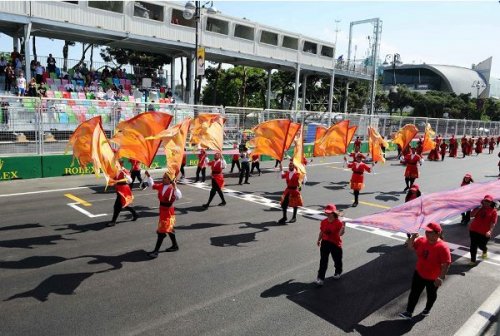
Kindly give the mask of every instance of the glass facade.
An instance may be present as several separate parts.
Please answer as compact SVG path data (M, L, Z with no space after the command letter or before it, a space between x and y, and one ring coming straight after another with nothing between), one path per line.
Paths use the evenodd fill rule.
M439 75L428 69L422 68L401 69L389 67L385 67L383 74L383 84L385 88L395 85L400 85L402 84L413 90L427 90L450 91L447 84Z

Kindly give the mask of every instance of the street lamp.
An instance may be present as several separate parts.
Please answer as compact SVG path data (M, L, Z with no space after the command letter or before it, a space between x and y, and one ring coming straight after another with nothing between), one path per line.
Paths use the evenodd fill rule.
M383 65L386 66L390 64L392 64L393 74L393 84L395 87L396 83L396 75L395 70L397 65L398 66L402 64L402 62L400 56L400 54L396 53L394 54L387 54L384 62ZM390 61L392 57L392 61L389 62L389 59Z
M194 53L196 61L197 60L199 51L199 23L201 19L201 9L206 8L208 14L216 14L217 12L213 5L213 1L208 1L201 4L201 1L189 1L185 4L185 8L183 12L183 17L187 20L195 19L195 48ZM196 105L199 100L199 93L201 86L201 76L198 76L198 60L195 65L194 72L195 70L194 81L194 104ZM204 55L203 57L203 63L204 61Z
M472 84L471 88L476 88L477 90L476 99L478 99L481 88L486 88L486 84L484 82L477 80L475 80Z

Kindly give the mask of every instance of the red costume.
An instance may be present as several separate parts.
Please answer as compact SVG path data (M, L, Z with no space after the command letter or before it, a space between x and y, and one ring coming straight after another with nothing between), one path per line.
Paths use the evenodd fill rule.
M472 152L474 148L475 141L473 137L469 139L468 144L468 154L469 156L472 155Z
M116 182L115 189L120 198L120 202L122 206L122 207L126 207L131 204L134 198L131 191L130 187L127 182L130 178L130 174L128 170L124 168L122 168L118 174L116 178L117 184Z
M467 155L468 151L468 142L465 135L461 138L461 145L463 156Z
M158 191L158 198L160 202L160 209L157 233L173 233L176 219L175 217L174 208L173 204L176 199L175 191L174 187L170 184L167 185L162 183L154 183L152 188Z
M489 146L489 153L492 153L494 151L495 145L495 141L493 137L491 139L490 137Z
M207 164L207 155L205 151L201 151L198 155L198 167L201 168L206 168Z
M369 166L362 162L351 162L347 164L347 167L351 169L352 170L352 174L350 182L350 187L352 190L359 191L363 189L364 187L364 171L371 172L371 168Z
M449 141L449 145L450 157L455 157L457 156L458 146L457 140L455 138L453 134Z
M483 141L482 137L479 137L476 142L476 145L475 150L476 154L478 154L482 153L483 149Z
M440 146L442 141L442 137L441 139L439 136L435 138L435 148L430 151L428 155L428 160L431 161L438 161L440 158L440 153L439 155Z
M218 159L218 160L211 161L207 164L211 167L212 173L212 180L215 181L220 188L221 190L224 186L224 178L223 173L222 171L224 167L223 166L222 159Z
M295 171L289 171L287 172L282 172L281 175L282 179L286 179L287 187L284 191L281 198L281 204L283 204L286 196L289 195L289 202L288 206L293 207L303 206L303 200L300 193L299 188L299 174Z
M354 143L354 151L356 152L360 152L362 142L361 141L359 138L360 137L357 137Z
M444 160L445 154L446 156L446 151L448 147L448 146L444 141L440 144L439 148L440 150L440 154Z
M404 176L408 178L418 178L419 176L418 164L421 164L421 160L422 160L421 156L417 154L407 154L404 159L404 160L406 164L406 168Z

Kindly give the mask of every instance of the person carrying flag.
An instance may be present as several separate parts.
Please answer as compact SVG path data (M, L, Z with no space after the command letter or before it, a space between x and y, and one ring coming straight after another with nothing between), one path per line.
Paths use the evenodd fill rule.
M129 211L132 215L132 221L136 221L139 217L137 213L133 208L129 206L132 202L134 198L129 184L132 180L129 171L123 167L124 161L120 159L119 162L121 168L115 178L116 183L115 188L116 193L116 197L112 219L107 225L109 227L115 226L117 218L122 209Z
M280 224L285 224L287 220L287 211L288 207L293 207L293 215L290 223L296 222L296 218L298 207L303 205L303 200L300 191L299 174L295 171L295 167L292 160L289 164L289 170L286 172L281 171L281 178L286 180L287 187L284 191L281 198L281 205L283 213L283 217L277 222Z
M494 227L496 224L498 216L494 200L491 195L485 195L481 202L481 206L472 211L471 215L474 219L470 225L469 229L470 237L470 250L471 258L470 265L476 265L476 260L477 250L478 248L482 250L482 259L487 259L487 243L491 237Z
M206 166L207 168L208 159L205 151L202 147L202 149L200 149L200 153L198 155L198 163L196 173L195 183L199 181L199 177L200 173L200 171L202 176L201 179L201 183L205 182L206 176Z
M151 258L155 258L158 257L159 250L167 233L173 245L165 250L167 252L174 252L180 250L175 236L175 230L174 228L176 219L175 214L175 210L173 204L175 201L182 198L182 193L177 187L175 180L172 180L169 175L165 172L162 178L162 183L154 183L152 179L146 171L149 182L153 189L158 191L158 199L160 203L159 211L159 217L157 231L157 241L154 250L147 255Z
M139 186L141 186L143 179L142 181L141 174L141 169L139 160L129 159L129 161L131 165L131 169L130 174L131 172L131 177L130 188L133 189L133 185L135 181L136 177L137 178L139 182Z
M419 177L419 171L417 165L422 165L424 159L419 155L415 153L415 148L411 147L411 153L407 154L404 158L404 162L406 165L406 169L404 174L405 178L406 187L405 187L404 191L408 191L415 181L415 179Z
M366 159L364 155L359 153L355 156L354 161L347 163L347 168L350 168L352 170L352 174L350 182L350 186L353 191L354 195L354 202L351 207L356 207L358 204L360 190L364 189L364 171L371 172L371 168L366 164L362 161ZM344 158L345 162L346 160L345 156Z
M461 187L464 186L468 185L474 182L474 181L471 174L469 173L467 173L463 178L461 183ZM469 223L471 216L471 212L470 210L461 214L462 218L461 224L465 225Z
M449 141L449 156L451 157L455 157L457 156L458 146L457 140L455 139L455 135L452 135Z
M210 192L209 199L207 203L202 205L204 209L208 208L216 193L219 195L222 201L218 206L225 206L226 202L223 194L222 189L224 186L224 180L223 171L226 167L226 163L220 152L216 152L214 155L214 159L207 164L211 167L212 173L212 186Z

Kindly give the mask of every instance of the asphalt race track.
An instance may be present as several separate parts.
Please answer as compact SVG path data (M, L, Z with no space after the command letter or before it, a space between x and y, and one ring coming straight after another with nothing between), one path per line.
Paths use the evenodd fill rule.
M236 174L226 175L226 207L218 207L218 195L207 211L200 206L207 201L210 179L205 185L188 183L179 185L185 197L176 202L178 253L161 253L156 260L149 260L145 252L153 250L159 203L153 190L134 190L135 200L133 205L141 217L134 223L127 212L122 213L116 227L107 227L115 198L114 189L104 191L104 180L89 176L81 176L0 182L0 287L1 335L326 335L453 335L498 287L500 276L500 225L495 228L494 237L489 241L489 259L474 267L468 266L468 230L457 217L443 224L446 239L453 248L453 263L430 316L417 316L411 321L402 320L396 315L405 309L415 261L414 255L403 247L404 235L349 226L344 237L344 273L338 281L333 279L333 265L330 261L325 286L317 289L313 284L319 264L319 250L316 244L319 227L318 215L326 203L332 202L345 211L345 217L355 218L401 204L404 200L403 167L394 159L375 167L375 173L367 175L358 208L350 208L353 199L348 183L351 174L343 168L341 156L324 159L316 158L308 167L308 183L303 189L304 206L296 223L279 226L276 222L281 216L278 201L286 183L278 178L273 162L263 162L264 174L251 176L249 185L238 186ZM498 179L498 160L496 151L493 155L483 154L463 159L446 158L444 162L424 162L418 182L424 194L458 187L464 174L469 171L477 182ZM423 309L426 297L423 293L415 314ZM162 250L170 246L168 236L163 243ZM195 170L187 169L187 177L192 178ZM153 176L159 178L162 171L154 171Z

